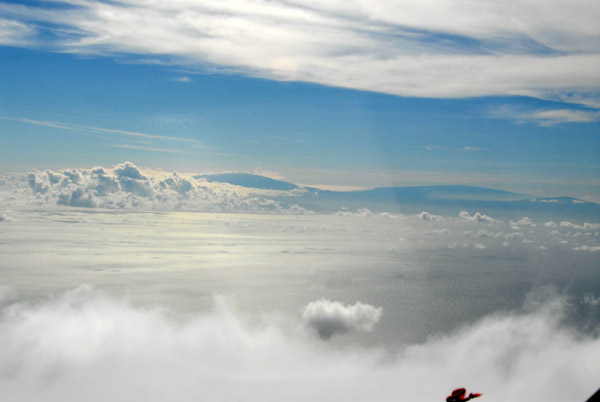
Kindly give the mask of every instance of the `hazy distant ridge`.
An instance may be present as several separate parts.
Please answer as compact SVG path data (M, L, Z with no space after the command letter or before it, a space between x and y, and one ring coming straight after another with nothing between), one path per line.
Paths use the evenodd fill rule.
M279 197L280 202L297 203L305 208L317 211L333 212L343 208L353 209L366 208L374 210L392 210L415 213L425 209L436 212L453 214L463 209L468 209L499 213L560 214L572 214L595 217L600 217L600 205L570 197L533 197L529 195L481 187L461 185L447 185L392 187L381 187L367 190L351 191L333 191L301 186L288 182L246 173L230 173L226 174L204 175L193 176L197 179L203 178L210 182L219 182L251 188L271 190L284 190L305 189L305 193L297 198Z
M252 188L275 190L292 190L300 187L291 183L253 174L243 173L226 173L224 174L199 175L193 176L196 179L201 179L203 178L210 182L218 182Z

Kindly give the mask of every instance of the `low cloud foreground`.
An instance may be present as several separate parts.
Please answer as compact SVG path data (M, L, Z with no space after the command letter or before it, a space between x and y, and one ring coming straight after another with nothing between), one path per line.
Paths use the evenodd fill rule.
M381 317L383 310L381 307L375 307L371 305L358 302L353 305L345 305L341 303L324 299L310 303L305 307L302 318L305 326L315 331L321 339L328 339L335 335L353 331L372 331Z
M491 316L451 334L429 339L423 344L409 345L397 352L355 346L340 349L306 335L301 329L270 321L261 326L248 326L226 302L218 301L212 313L174 320L161 309L137 308L99 293L87 285L53 298L23 302L12 301L15 295L1 299L0 330L0 392L22 402L35 401L163 401L168 399L180 401L216 400L225 401L307 401L433 401L442 400L451 389L461 385L485 394L486 400L535 401L583 401L595 391L600 373L600 339L564 326L561 322L569 306L565 298L557 294L532 297L520 311ZM316 305L331 307L335 302L321 302Z

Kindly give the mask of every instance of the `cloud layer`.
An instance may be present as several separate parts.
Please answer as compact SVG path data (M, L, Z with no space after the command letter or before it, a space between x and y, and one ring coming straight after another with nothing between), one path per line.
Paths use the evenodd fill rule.
M55 298L36 302L13 302L9 292L2 292L0 325L0 392L20 401L163 401L167 399L182 401L212 400L229 401L301 400L324 401L397 401L400 395L410 401L442 400L455 386L465 386L493 400L530 401L585 400L595 389L600 372L600 340L562 326L560 322L567 306L564 298L556 296L531 300L522 312L490 317L454 333L394 352L356 347L339 350L290 326L268 321L261 326L248 326L224 301L218 301L215 312L176 322L159 310L139 309L102 295L85 286Z
M346 2L231 0L219 2L176 0L170 2L133 0L111 3L82 0L64 0L56 7L0 3L0 9L5 16L0 22L0 41L7 45L40 46L81 54L138 56L143 61L159 61L193 69L239 73L272 79L295 80L409 96L432 97L455 97L497 95L526 95L598 106L597 95L600 84L597 69L600 64L600 30L597 23L600 6L587 0L525 0L512 2L452 0L400 1L378 1L377 5L365 0L355 0ZM552 122L555 116L539 116L542 120Z

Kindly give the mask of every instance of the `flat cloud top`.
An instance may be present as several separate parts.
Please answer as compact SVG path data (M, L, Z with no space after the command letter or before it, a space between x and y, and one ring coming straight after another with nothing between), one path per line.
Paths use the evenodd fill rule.
M262 0L188 1L131 0L111 3L82 0L58 1L59 7L0 3L4 18L0 20L0 44L41 47L82 54L139 56L143 59L156 59L193 70L231 72L278 80L295 80L407 96L430 97L460 97L494 95L521 95L555 99L598 106L600 52L599 3L586 0L525 0L508 2L455 0L395 1L302 1L271 2Z

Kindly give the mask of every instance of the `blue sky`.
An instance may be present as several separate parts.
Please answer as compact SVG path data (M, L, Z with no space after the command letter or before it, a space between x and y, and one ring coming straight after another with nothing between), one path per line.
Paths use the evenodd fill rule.
M0 2L0 127L0 169L5 172L43 168L111 166L129 159L141 167L188 172L254 171L258 168L294 182L315 185L369 186L436 184L469 184L553 196L562 194L600 200L600 79L597 73L600 58L599 33L593 18L600 9L590 1L570 3L570 12L530 10L531 2L517 2L504 10L492 2L482 2L477 13L468 12L466 2L455 1L452 8L432 0L416 4L382 1L376 8L370 2L354 1L342 6L334 2L285 2L277 5L257 0L238 5L236 0L220 3L175 1L168 5L152 1L119 3L77 2ZM425 13L443 7L439 13Z

